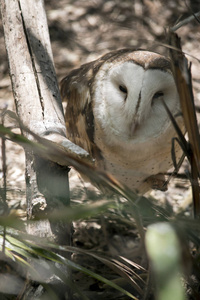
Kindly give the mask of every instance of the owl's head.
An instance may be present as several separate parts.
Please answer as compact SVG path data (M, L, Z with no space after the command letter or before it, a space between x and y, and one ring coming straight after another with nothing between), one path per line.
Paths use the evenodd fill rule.
M164 106L162 100L164 100L171 112L176 117L180 110L179 98L170 65L170 61L166 58L156 53L147 51L140 50L121 55L117 58L108 60L103 64L97 73L95 83L93 87L94 115L96 121L107 137L107 141L117 144L123 142L131 144L142 143L149 140L157 139L165 133L168 129L172 125Z

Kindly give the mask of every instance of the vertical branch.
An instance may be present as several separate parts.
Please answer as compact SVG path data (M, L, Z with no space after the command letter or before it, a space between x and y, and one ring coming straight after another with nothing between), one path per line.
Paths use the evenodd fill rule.
M50 42L46 17L43 0L31 1L33 0L0 0L4 34L14 98L18 115L23 124L33 132L43 136L51 136L65 137L66 132L64 116L58 85L54 68L53 59ZM69 200L68 167L62 167L50 161L37 157L31 152L26 152L26 176L28 217L31 218L41 211L45 212L48 219L48 212L53 211L55 207L60 208L69 204ZM64 245L69 245L71 237L71 224L66 220L51 223L47 220L29 223L28 232L42 236L50 236L58 243ZM63 298L65 294L69 295L69 289L64 284L62 288ZM21 127L23 134L32 139L32 137ZM65 271L68 279L70 275L68 267Z
M24 125L34 132L42 136L52 136L65 137L66 132L65 123L61 100L53 62L53 57L50 42L46 17L43 0L34 1L30 0L1 0L1 9L6 47L8 57L10 74L15 102L18 115ZM30 219L40 210L52 210L55 206L69 205L68 167L61 167L55 163L35 157L31 152L26 152L26 174L28 215ZM70 237L63 238L64 232L68 235L70 230L66 220L65 224L50 224L55 240L65 244ZM41 223L39 227L41 236L46 235L47 225ZM38 225L35 229L31 227L31 231L38 233ZM31 138L33 137L24 131L23 134ZM60 181L62 181L62 189L59 188Z
M6 143L5 138L2 138L2 143L1 147L2 153L2 162L3 180L2 198L3 200L3 213L6 214L7 212L8 207L7 206L7 171L6 154ZM2 252L5 253L5 246L6 230L6 226L4 226L3 231L3 237ZM2 125L4 125L4 110L1 115L2 121Z
M189 151L187 155L191 166L191 181L192 187L193 197L194 217L200 217L200 189L199 185L200 165L200 137L198 129L197 120L195 110L194 100L192 88L191 65L188 66L188 62L182 51L179 37L173 32L169 32L169 42L172 47L170 50L170 58L171 56L173 74L176 82L177 88L179 94L183 117L186 129L188 133L189 143L188 145Z

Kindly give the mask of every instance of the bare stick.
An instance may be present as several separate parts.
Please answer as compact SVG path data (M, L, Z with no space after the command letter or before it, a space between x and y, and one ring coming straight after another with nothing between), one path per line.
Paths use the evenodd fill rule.
M186 25L192 21L196 19L200 16L200 11L196 13L195 14L190 16L190 17L187 18L182 21L181 21L177 24L174 26L170 28L170 31L174 32L183 26Z

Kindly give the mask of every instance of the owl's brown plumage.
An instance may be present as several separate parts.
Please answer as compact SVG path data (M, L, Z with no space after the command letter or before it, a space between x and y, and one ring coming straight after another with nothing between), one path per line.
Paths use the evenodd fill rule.
M179 100L173 77L171 73L170 61L157 53L141 50L123 49L108 53L97 60L81 66L79 69L74 70L61 81L61 96L67 103L65 116L68 137L71 141L88 151L95 160L97 167L106 170L132 189L144 193L156 182L148 179L153 175L159 181L160 177L156 175L165 172L172 166L171 155L171 139L176 135L161 100L164 100L177 119L180 109ZM182 120L179 116L178 121L179 125L183 127ZM177 148L178 157L182 151Z

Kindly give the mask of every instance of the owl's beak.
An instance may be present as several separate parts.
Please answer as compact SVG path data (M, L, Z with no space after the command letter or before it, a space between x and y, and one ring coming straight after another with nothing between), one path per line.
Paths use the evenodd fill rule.
M136 121L132 121L134 122L131 124L131 136L133 136L139 125L140 124Z

